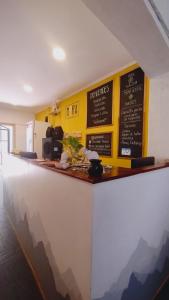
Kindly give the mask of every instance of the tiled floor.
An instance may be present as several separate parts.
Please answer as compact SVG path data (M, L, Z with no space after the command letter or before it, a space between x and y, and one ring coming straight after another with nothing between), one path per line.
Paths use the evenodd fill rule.
M0 204L0 300L42 300L41 295L37 287L33 277L30 269L25 258L17 241L14 233L9 222L4 210Z

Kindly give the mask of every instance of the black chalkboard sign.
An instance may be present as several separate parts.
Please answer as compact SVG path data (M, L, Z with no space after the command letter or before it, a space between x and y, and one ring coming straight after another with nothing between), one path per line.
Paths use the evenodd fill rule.
M112 156L112 133L101 133L97 134L90 134L86 136L86 148L92 151L96 151L99 155L104 156Z
M120 80L120 109L119 132L119 148L118 155L123 157L127 156L128 157L142 157L143 135L143 119L144 97L144 73L141 68L138 68L122 76Z
M107 83L92 90L87 93L87 127L93 127L112 124L112 101L113 85L113 81L111 81Z

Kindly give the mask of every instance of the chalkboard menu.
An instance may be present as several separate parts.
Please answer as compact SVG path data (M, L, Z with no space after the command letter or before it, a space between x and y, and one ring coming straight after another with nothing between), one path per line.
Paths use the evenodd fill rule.
M141 68L138 68L122 76L120 80L120 109L119 132L119 156L136 157L142 157L143 133L143 117L144 95L144 73Z
M87 127L92 127L112 124L112 99L113 85L113 81L111 81L107 83L92 90L87 93Z
M90 134L86 136L86 148L92 151L96 151L99 155L104 156L112 156L112 133L102 133L98 134Z

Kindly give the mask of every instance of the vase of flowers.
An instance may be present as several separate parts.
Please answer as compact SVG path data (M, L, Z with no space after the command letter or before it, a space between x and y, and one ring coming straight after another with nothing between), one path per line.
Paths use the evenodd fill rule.
M83 148L83 145L80 143L78 138L72 136L68 136L70 137L64 138L63 140L59 141L63 144L64 150L67 154L68 158L68 161L72 164L78 163L77 162L82 160L82 154L80 153L80 149Z

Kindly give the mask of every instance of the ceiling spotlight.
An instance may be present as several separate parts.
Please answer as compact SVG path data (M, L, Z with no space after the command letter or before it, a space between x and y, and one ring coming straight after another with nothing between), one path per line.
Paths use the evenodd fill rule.
M62 48L56 47L58 48L53 48L53 56L56 60L61 61L65 60L66 56L65 52Z
M25 84L23 87L24 91L28 93L31 93L33 90L32 86Z

